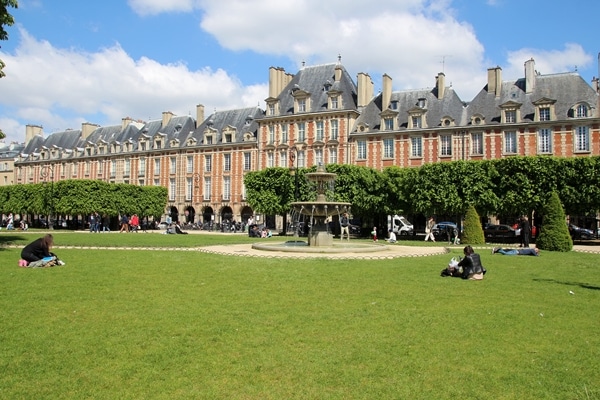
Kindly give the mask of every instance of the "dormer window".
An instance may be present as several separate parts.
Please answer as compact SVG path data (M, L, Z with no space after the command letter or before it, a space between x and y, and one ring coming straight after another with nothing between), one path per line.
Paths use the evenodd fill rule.
M337 96L332 96L330 99L330 109L338 109L339 107L339 97Z
M588 117L588 106L585 104L580 104L576 106L576 111L575 115L577 118L581 118Z
M441 121L441 125L444 127L449 127L454 125L454 121L452 118L448 117L443 117Z
M223 142L226 143L232 143L232 137L233 137L231 133L224 133L223 138Z
M539 120L542 121L550 121L550 108L548 107L541 107L539 110Z
M306 99L298 99L297 102L297 110L299 113L302 112L306 112Z
M157 139L156 141L155 139L155 144L154 148L158 150L162 149L162 139Z
M501 122L507 124L518 123L521 121L520 108L522 104L513 101L509 101L499 106L501 109Z
M393 130L394 128L394 118L392 117L386 117L385 119L384 117L384 122L385 130Z
M411 116L411 126L413 129L422 128L422 115L415 115Z
M419 98L417 104L417 105L419 108L423 108L424 109L426 105L426 99L424 98Z
M111 153L117 153L119 149L119 144L117 143L113 143L111 147Z
M516 119L517 113L516 115L516 110L506 110L505 113L505 123L516 123Z
M471 124L474 125L481 125L485 123L485 118L480 114L473 114L475 115L471 116Z
M392 100L390 103L390 109L394 110L398 110L398 101L396 100Z
M88 146L85 150L86 157L87 156L91 156L92 154L92 149L89 147Z
M209 136L205 136L204 144L207 145L212 145L213 143L213 135L207 135Z

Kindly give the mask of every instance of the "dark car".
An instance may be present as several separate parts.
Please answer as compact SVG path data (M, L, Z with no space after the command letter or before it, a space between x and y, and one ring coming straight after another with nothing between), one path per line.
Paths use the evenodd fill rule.
M440 222L435 224L432 229L432 231L433 235L437 238L442 237L442 238L446 238L448 234L453 235L454 231L458 231L457 223L446 221L443 222Z
M487 225L484 229L484 235L486 239L501 239L505 241L514 241L519 234L519 231L514 229L511 225L499 224L497 225Z
M594 233L592 230L576 226L577 225L569 224L569 231L573 239L586 239L584 240L594 239Z

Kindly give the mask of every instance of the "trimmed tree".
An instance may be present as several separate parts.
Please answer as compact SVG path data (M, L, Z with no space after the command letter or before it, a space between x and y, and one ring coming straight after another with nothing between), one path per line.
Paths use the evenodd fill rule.
M548 195L548 199L544 207L541 231L536 240L536 245L539 249L551 251L567 252L572 250L573 246L573 242L568 229L564 210L557 193L553 191Z
M470 205L468 208L465 215L463 235L461 241L465 244L476 245L485 244L485 239L482 227L480 222L480 218L474 206Z

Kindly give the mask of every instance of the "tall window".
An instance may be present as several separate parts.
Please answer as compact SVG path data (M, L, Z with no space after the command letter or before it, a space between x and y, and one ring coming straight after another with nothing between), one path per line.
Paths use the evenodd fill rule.
M192 178L188 178L190 177L186 178L186 201L190 201L192 200L193 190L193 182Z
M288 162L288 152L284 150L280 152L280 162L279 166L282 167L286 168L289 167Z
M176 172L176 157L171 157L170 160L170 174L175 174Z
M193 156L187 156L186 159L186 172L188 173L192 173L193 171Z
M330 121L331 131L330 139L333 140L338 140L339 132L339 123L337 119L334 119Z
M212 155L205 155L205 160L204 171L207 172L211 172L212 170Z
M275 130L273 125L269 125L268 128L269 134L268 143L270 144L274 144L275 140Z
M297 137L299 142L304 142L305 140L305 124L304 122L300 122L297 126L298 126L298 133Z
M140 157L139 162L139 176L145 176L146 172L146 161L145 157Z
M383 154L384 159L385 158L393 158L394 156L394 139L392 138L387 138L383 140L384 149Z
M513 154L517 153L517 136L515 131L504 132L504 152L507 153Z
M160 179L154 179L153 182L153 186L160 186Z
M324 139L324 125L323 121L316 121L316 140L321 141L325 140Z
M315 149L315 153L314 151L315 157L315 161L317 165L319 165L323 163L323 151L320 147L319 149Z
M589 128L586 126L580 126L576 128L575 147L575 151L590 151L589 142Z
M154 159L154 175L160 175L160 159L158 158L156 159Z
M223 180L223 200L230 200L231 192L231 181L229 176L225 176Z
M224 167L224 171L231 171L231 153L227 153L223 154Z
M252 166L251 159L251 153L247 152L245 153L244 154L244 170L247 171L251 170Z
M361 140L357 142L357 159L363 160L367 158L366 143L366 141L362 140Z
M211 196L212 182L210 177L205 177L204 180L204 188L203 199L206 201L210 200Z
M126 161L125 159L124 172L124 176L129 176L130 174L131 166L131 162L128 158Z
M302 150L297 152L297 163L298 167L306 167L306 155L305 151Z
M288 133L288 127L285 123L281 125L281 140L282 144L286 144L289 140Z
M274 153L272 152L268 152L267 155L267 167L269 168L274 167Z
M268 107L269 111L269 115L273 116L274 114L275 116L275 105L273 104L269 104Z
M441 137L440 135L441 147L441 155L444 156L451 156L452 154L452 136L450 135L442 135Z
M550 108L548 107L543 107L539 109L540 117L540 121L550 121Z
M170 178L169 181L169 199L170 201L174 201L176 196L176 182L175 178Z
M552 130L547 128L543 128L538 131L538 153L552 153Z
M110 173L110 177L114 177L113 178L116 176L116 172L117 166L116 160L111 160ZM74 172L76 169L75 167Z
M418 136L419 137L411 137L411 157L422 157L422 137Z
M336 164L337 162L337 148L332 147L332 148L329 149L329 164Z
M471 136L472 145L471 148L471 154L474 155L483 155L483 133L479 132L480 133L472 133Z

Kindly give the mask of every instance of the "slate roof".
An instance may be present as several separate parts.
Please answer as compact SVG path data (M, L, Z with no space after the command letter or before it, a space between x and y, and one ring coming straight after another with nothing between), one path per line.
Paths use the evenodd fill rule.
M277 97L280 102L280 115L290 115L294 114L294 98L292 95L293 91L300 90L310 93L310 109L305 112L319 112L328 111L328 89L340 92L342 110L357 110L357 87L353 80L344 67L338 64L326 64L315 66L305 67L295 74L287 86L282 90L281 94ZM343 70L339 81L335 82L335 70L338 66Z
M400 131L408 128L409 111L417 108L419 103L419 99L425 99L425 105L423 109L425 110L426 126L430 128L441 126L442 118L448 117L454 120L456 125L462 124L464 117L464 104L453 89L450 87L446 87L443 99L437 99L437 89L428 89L397 91L391 93L390 105L396 102L397 108L391 111L397 112L397 125ZM380 126L381 122L382 102L382 93L379 93L372 101L368 103L357 120L351 133L356 133L360 125L368 126L367 132L379 132L382 127Z
M523 122L530 122L534 121L535 107L534 102L544 98L555 100L556 119L563 120L568 118L569 109L579 102L587 102L590 106L595 107L597 103L597 95L591 86L587 84L578 73L560 73L559 74L537 75L534 89L529 95L525 91L525 77L514 81L502 81L500 97L496 98L493 92L488 93L487 85L481 90L469 104L467 108L467 124L469 124L472 116L478 114L482 115L485 119L486 124L501 123L501 110L499 106L510 101L521 104L521 118Z
M258 107L243 108L221 111L216 111L207 118L181 142L186 146L187 140L192 138L196 140L196 145L203 145L206 130L214 130L217 132L215 139L211 145L214 145L223 143L223 138L221 133L227 128L231 128L235 129L235 143L244 142L244 135L247 133L251 134L253 138L257 138L258 128L258 124L256 120L264 117L264 111Z

